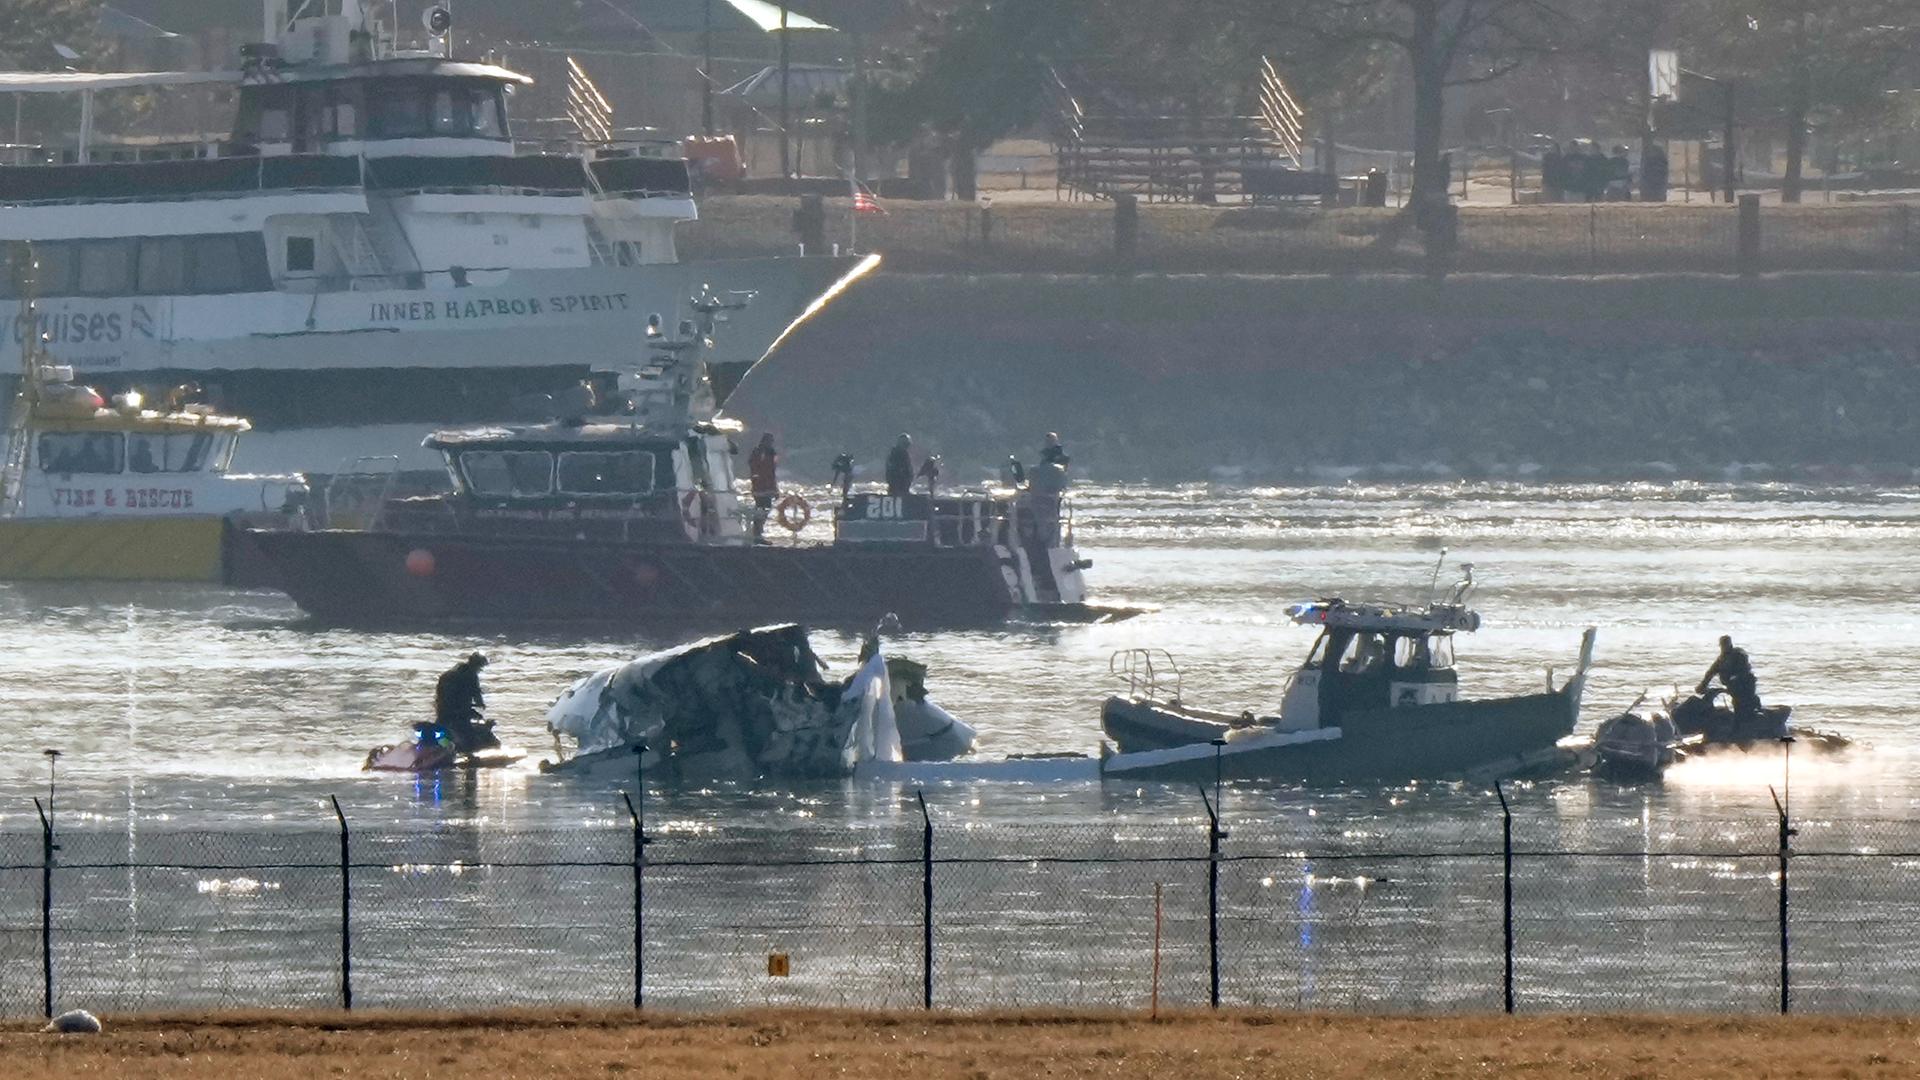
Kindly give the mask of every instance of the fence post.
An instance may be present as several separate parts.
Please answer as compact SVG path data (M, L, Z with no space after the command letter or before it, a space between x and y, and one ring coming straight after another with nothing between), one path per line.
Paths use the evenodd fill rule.
M933 848L934 832L923 791L917 791L916 796L923 820L922 849L923 905L922 965L923 983L923 1008L929 1010L933 1008L934 982L934 881Z
M348 824L337 796L329 796L339 829L340 909L339 939L340 943L340 990L343 1009L351 1011L353 1004L351 969L351 923L350 834Z
M42 825L43 843L41 926L41 939L44 1017L51 1020L54 1010L54 967L52 951L52 873L56 844L51 820L45 806L35 797L34 803Z
M1598 271L1597 229L1598 213L1597 205L1589 205L1588 237L1589 243L1589 276L1595 276Z
M1503 816L1503 880L1504 884L1503 909L1504 971L1503 982L1505 1012L1511 1016L1515 1011L1514 974L1514 925L1512 815L1500 783L1496 780L1495 788Z
M648 748L643 741L632 746L636 761L635 795L622 792L630 816L632 835L633 911L633 1006L637 1011L644 1007L644 873L647 846L650 842L644 831L644 799L643 760Z
M1778 821L1778 918L1780 973L1779 985L1780 989L1779 1008L1782 1016L1790 1012L1789 892L1788 881L1788 866L1791 854L1791 837L1797 834L1790 821L1790 753L1793 736L1782 736L1785 801L1781 795L1769 790L1774 799Z
M1220 827L1217 808L1202 786L1200 792L1209 820L1208 899L1208 944L1210 967L1210 1007L1218 1009L1221 1001L1220 986L1218 903L1218 891L1221 841L1226 834Z

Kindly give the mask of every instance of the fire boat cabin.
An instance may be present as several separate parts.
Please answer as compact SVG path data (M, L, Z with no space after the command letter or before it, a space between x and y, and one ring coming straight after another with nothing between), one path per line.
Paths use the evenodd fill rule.
M234 530L241 527L283 529L303 526L307 489L300 477L229 475L237 441L251 426L244 418L220 415L205 405L168 403L158 409L147 408L139 393L120 394L110 403L90 388L72 384L70 368L45 366L23 378L8 431L6 475L0 499L0 580L229 580L226 564Z

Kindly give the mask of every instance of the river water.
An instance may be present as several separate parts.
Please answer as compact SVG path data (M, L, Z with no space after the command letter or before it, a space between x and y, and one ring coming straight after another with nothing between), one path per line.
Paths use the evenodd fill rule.
M1912 688L1920 678L1920 491L1672 484L1605 487L1444 483L1269 489L1100 487L1076 492L1076 529L1099 600L1153 608L1129 622L908 636L897 648L930 665L933 696L980 729L982 755L1096 750L1111 653L1136 646L1170 650L1191 703L1273 710L1280 685L1313 640L1282 613L1293 600L1424 598L1444 547L1443 588L1471 561L1484 628L1457 643L1464 696L1529 692L1572 669L1583 627L1600 629L1582 730L1646 692L1652 700L1698 678L1726 631L1752 653L1767 700L1794 704L1797 722L1844 733L1861 747L1835 759L1794 758L1790 783L1805 846L1876 858L1826 914L1874 924L1914 870L1882 853L1918 850ZM57 822L106 867L150 858L223 865L262 857L246 850L180 855L213 834L244 850L249 835L293 837L316 860L331 858L334 796L355 826L399 852L457 837L455 861L524 860L547 850L611 864L627 857L626 813L616 790L545 779L530 764L551 747L540 722L548 701L574 677L666 642L609 630L476 633L356 631L312 624L282 597L182 585L0 585L0 835L40 842L31 797L47 792L46 748L59 748ZM1287 891L1292 929L1279 986L1241 966L1224 977L1234 1000L1338 1006L1491 1007L1486 948L1498 960L1499 809L1490 791L1446 784L1359 792L1240 787L1224 794L1230 851L1280 865L1224 885L1259 892L1300 876L1300 852L1334 857ZM1778 749L1685 762L1659 786L1623 789L1565 776L1514 788L1520 846L1607 853L1575 877L1614 905L1597 915L1580 896L1542 897L1540 952L1520 978L1534 1003L1632 1005L1643 971L1592 981L1615 945L1557 953L1545 941L1590 917L1636 928L1631 955L1665 971L1668 1005L1749 1008L1770 994L1772 794L1787 778ZM1118 891L1049 885L1044 896L1078 895L1082 929L1126 906L1126 925L1099 939L1135 947L1157 875L1177 879L1175 925L1193 931L1195 867L1176 862L1164 876L1134 856L1205 856L1204 807L1189 790L973 783L925 792L941 834L980 856L1092 853L1117 860ZM918 859L921 816L910 792L831 784L799 790L648 791L646 807L661 863L724 851L753 863L832 852ZM360 772L363 755L425 713L437 673L476 646L491 655L486 692L503 740L534 752L526 766L437 785ZM841 963L808 993L714 982L715 956L754 956L770 937L722 917L734 943L714 954L671 953L655 967L669 1000L911 1002L919 984L891 966L867 977ZM1135 983L1104 975L1091 946L1009 975L982 936L974 964L958 960L954 1001L1134 1001ZM569 956L616 954L631 923L597 899L626 880L603 866L579 883L580 930L552 947ZM527 981L511 955L487 978L448 977L441 1000L548 1000L576 997L578 972ZM129 937L96 949L98 965L133 963L137 875L101 869L98 918ZM1714 882L1738 892L1736 930L1715 938L1741 977L1694 973L1659 959L1728 914ZM1849 938L1822 961L1835 1008L1894 1005L1855 954L1870 943ZM810 899L773 922L802 927L824 907L854 954L843 884L824 894L794 879L778 891ZM1342 859L1458 854L1455 870L1371 869L1371 876L1408 882L1400 900ZM1385 960L1391 938L1409 933L1435 944L1427 980ZM181 967L149 952L137 1005L163 1004ZM660 917L700 938L714 896L710 882ZM904 942L918 914L918 868L886 865L874 873L912 873L909 910L881 920ZM817 634L817 648L843 672L859 646L853 636ZM1676 852L1659 873L1644 864L1620 881L1617 853ZM725 869L736 896L765 890L779 872ZM249 1003L241 975L186 1000ZM620 998L624 968L607 960L589 998ZM985 861L974 870L972 896L1013 896ZM240 878L189 874L200 906ZM531 938L543 933L517 893L496 895ZM1251 916L1222 935L1256 953L1265 939ZM287 918L332 903L324 890L274 909ZM1197 994L1191 936L1171 969ZM1029 949L1040 949L1055 921L1036 919ZM981 935L997 900L979 900Z

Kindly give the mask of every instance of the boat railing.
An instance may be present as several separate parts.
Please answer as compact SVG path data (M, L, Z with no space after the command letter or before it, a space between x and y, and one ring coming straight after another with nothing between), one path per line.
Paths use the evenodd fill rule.
M1110 675L1127 683L1129 697L1178 705L1182 697L1181 675L1178 665L1170 653L1163 649L1134 648L1114 651L1110 656L1109 667ZM1169 676L1172 682L1172 692L1170 696L1163 695L1164 682Z
M938 547L1025 545L1038 541L1049 547L1072 545L1072 507L1068 498L1024 491L976 490L936 496L889 496L857 492L831 501L835 539L842 542L926 542ZM928 501L928 511L916 516L907 503L908 498ZM856 505L867 511L862 516L850 516Z

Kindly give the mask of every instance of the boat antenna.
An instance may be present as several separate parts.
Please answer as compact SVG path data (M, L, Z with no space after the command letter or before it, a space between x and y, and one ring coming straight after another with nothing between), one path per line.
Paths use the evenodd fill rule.
M1434 567L1427 597L1427 605L1430 609L1433 605L1434 597L1437 588L1437 582L1445 559L1449 551L1447 547L1443 546L1440 551Z

